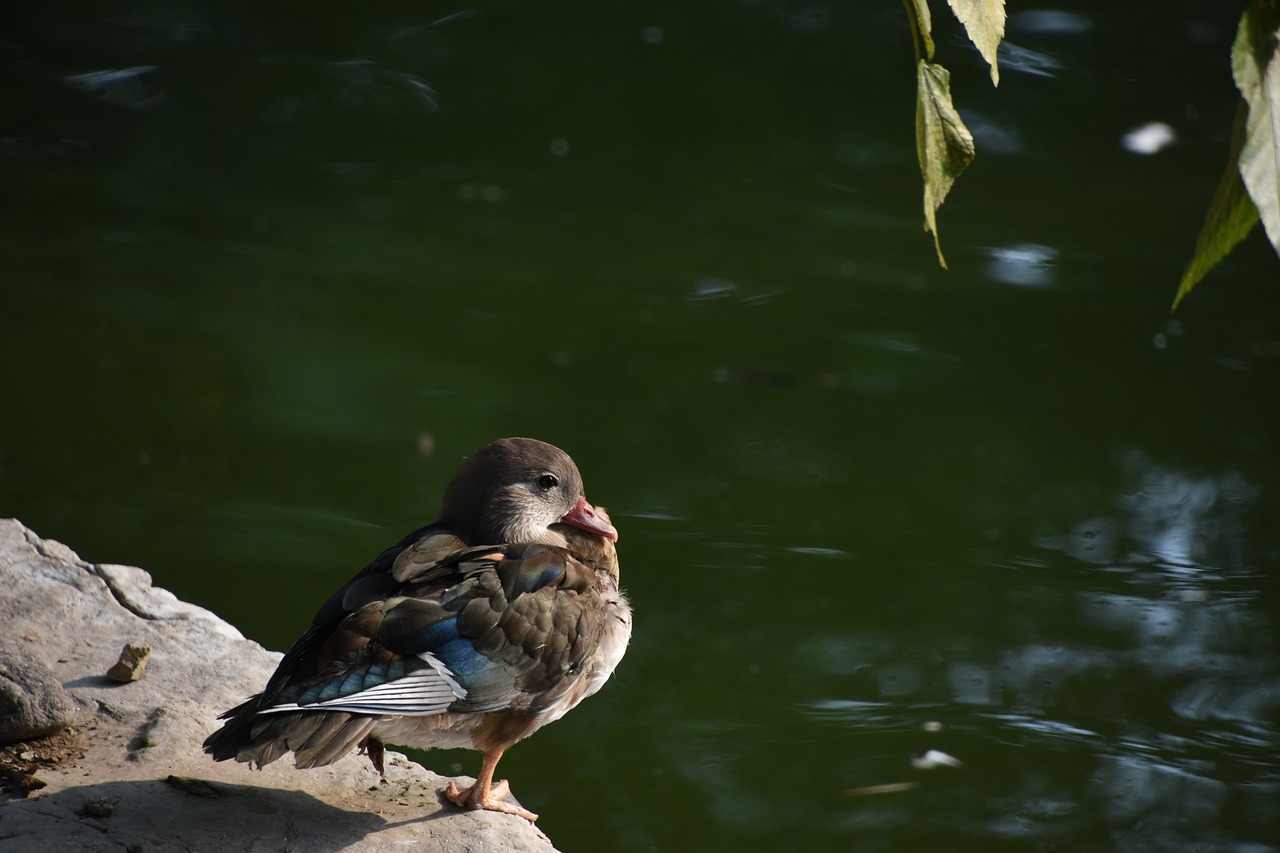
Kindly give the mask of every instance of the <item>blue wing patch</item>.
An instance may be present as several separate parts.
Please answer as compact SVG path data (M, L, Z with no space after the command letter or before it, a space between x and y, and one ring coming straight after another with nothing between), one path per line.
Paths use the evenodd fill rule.
M415 631L407 636L398 639L396 643L397 651L409 654L420 655L426 652L433 652L460 639L457 617L454 617L436 622L424 628Z
M539 590L544 587L558 582L565 572L563 564L556 563L548 566L543 569L532 582L529 588L530 592Z
M325 702L356 694L376 686L400 680L410 673L405 660L397 660L390 663L375 663L357 667L337 678L311 685L302 690L287 690L282 693L281 699L302 706Z
M492 661L476 650L469 640L459 637L455 639L435 649L434 654L454 673L460 676L472 675L491 665ZM464 684L467 679L463 678Z

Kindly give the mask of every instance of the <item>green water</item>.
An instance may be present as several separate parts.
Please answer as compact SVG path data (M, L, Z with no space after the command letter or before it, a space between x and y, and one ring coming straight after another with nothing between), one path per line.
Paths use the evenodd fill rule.
M434 515L442 488L464 455L500 435L533 435L567 448L619 528L623 576L637 611L633 647L606 690L505 757L501 770L563 851L734 850L1280 850L1280 565L1280 261L1257 233L1170 318L1167 309L1223 164L1234 97L1227 58L1237 13L1232 3L1075 3L1055 16L1014 17L999 89L937 3L938 47L980 151L940 215L947 273L920 228L911 48L900 4L726 3L379 5L120 2L11 9L0 44L0 234L6 398L0 418L0 509L95 561L140 564L176 594L210 607L270 648L287 647L330 591L389 543ZM1122 135L1151 120L1169 123L1177 141L1151 157L1123 150ZM437 771L475 773L474 754L425 754ZM916 769L912 755L941 749L964 766Z

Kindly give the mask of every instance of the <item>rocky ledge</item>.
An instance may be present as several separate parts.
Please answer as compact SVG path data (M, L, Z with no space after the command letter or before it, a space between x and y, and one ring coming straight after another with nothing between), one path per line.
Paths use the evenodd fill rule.
M216 727L216 715L262 687L280 659L213 614L152 585L150 575L135 567L88 564L63 544L41 539L15 520L0 520L0 740L0 848L14 851L68 849L99 851L211 850L372 851L403 849L462 851L555 851L547 836L523 819L489 812L463 812L446 803L440 793L449 781L388 750L384 780L364 760L352 756L325 768L297 772L287 758L256 772L235 762L215 763L200 751L203 739Z

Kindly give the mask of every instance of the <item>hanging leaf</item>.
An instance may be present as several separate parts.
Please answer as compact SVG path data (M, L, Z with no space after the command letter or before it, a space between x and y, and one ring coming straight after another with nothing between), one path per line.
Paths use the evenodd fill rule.
M918 65L918 79L916 125L918 157L924 184L925 229L933 235L940 266L947 268L940 246L935 215L958 176L974 159L975 151L973 138L953 105L949 84L950 73L942 66L919 60Z
M998 86L999 80L997 61L997 49L1004 36L1006 15L1004 0L947 0L953 12L965 28L970 39L990 66L990 73L993 85Z
M931 15L927 0L904 0L907 5L909 18L913 15L914 30L918 33L925 47L925 58L931 61L934 57L935 45L931 35Z
M1245 186L1259 214L1269 239L1276 251L1280 253L1280 56L1275 48L1280 34L1280 14L1273 0L1254 0L1243 16L1232 51L1232 69L1236 84L1249 107L1243 143L1239 152L1239 168Z
M1245 188L1239 169L1239 156L1244 139L1248 108L1242 99L1236 113L1227 162L1197 241L1193 257L1182 277L1171 311L1175 311L1182 300L1201 279L1229 253L1257 224L1259 217L1258 211Z

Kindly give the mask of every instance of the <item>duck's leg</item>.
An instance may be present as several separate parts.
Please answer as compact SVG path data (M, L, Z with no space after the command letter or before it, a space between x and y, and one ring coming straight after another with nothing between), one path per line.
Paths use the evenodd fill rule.
M367 755L370 761L385 782L386 778L384 767L384 743L373 735L367 735L358 745L362 753Z
M510 796L509 784L505 779L495 783L492 778L497 765L506 747L498 747L484 752L481 767L475 783L467 789L459 791L455 783L451 781L446 792L447 798L457 806L469 809L486 809L516 815L532 822L538 820L538 815L522 807Z

